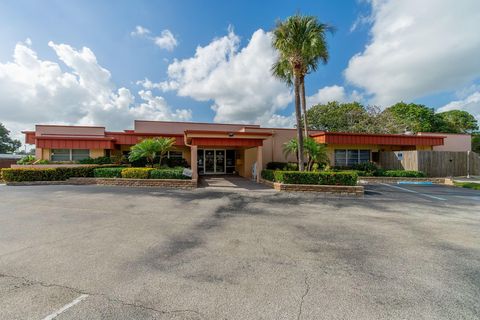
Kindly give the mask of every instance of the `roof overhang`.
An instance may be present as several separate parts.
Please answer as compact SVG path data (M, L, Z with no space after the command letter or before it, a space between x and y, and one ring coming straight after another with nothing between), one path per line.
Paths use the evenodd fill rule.
M322 132L320 133L312 134L313 139L319 143L330 144L355 145L383 145L406 146L432 146L443 145L445 136L426 136L410 135L388 134L375 134L353 133L329 132Z
M263 145L263 141L272 135L271 133L258 132L220 131L194 130L185 130L185 139L187 144L206 147L254 147Z

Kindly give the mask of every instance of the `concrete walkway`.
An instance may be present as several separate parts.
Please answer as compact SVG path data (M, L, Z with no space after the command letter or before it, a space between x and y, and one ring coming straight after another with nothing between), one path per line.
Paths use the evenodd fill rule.
M264 185L248 179L239 176L225 175L213 175L209 176L200 176L199 188L216 189L222 189L234 191L270 191L274 192L274 190Z

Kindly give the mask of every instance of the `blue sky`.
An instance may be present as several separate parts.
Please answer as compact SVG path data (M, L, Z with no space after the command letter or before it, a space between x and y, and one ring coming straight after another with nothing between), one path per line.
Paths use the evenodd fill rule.
M307 78L307 93L311 104L334 99L345 101L355 100L384 107L398 100L420 102L441 110L464 109L480 117L480 62L480 41L473 28L480 27L479 4L476 0L446 1L426 0L422 8L413 0L337 1L125 1L20 1L0 1L0 94L9 98L0 98L1 120L15 131L32 127L34 123L105 124L110 127L130 126L134 118L174 120L260 123L271 126L289 126L293 109L288 89L267 78L266 69L274 58L274 52L259 54L257 50L265 47L276 21L298 12L317 16L321 21L334 25L337 31L328 37L331 60ZM154 42L168 29L170 46ZM215 59L219 61L199 73L197 69ZM195 58L197 47L205 48L209 52ZM146 79L150 80L150 86L138 82ZM135 33L137 25L146 32ZM129 115L119 116L124 110L129 110ZM36 68L29 67L32 58ZM48 68L48 62L57 67Z

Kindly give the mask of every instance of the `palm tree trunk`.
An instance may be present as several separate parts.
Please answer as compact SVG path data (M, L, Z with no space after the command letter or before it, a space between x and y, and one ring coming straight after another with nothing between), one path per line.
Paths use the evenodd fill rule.
M305 82L305 78L303 75L300 80L301 100L301 105L303 116L303 121L304 133L306 138L309 136L308 131L307 108L306 105Z
M304 171L304 145L303 141L302 122L301 110L300 101L300 78L297 76L295 76L294 90L295 92L295 110L297 126L297 130L298 152L298 163L299 171Z

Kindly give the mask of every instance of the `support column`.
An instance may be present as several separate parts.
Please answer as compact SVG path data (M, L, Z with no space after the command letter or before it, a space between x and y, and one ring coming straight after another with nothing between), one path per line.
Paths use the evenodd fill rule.
M43 159L43 152L42 148L37 148L36 146L35 151L35 157L37 160L42 159ZM51 160L49 159L44 159L47 160Z
M197 152L198 148L196 145L192 145L190 146L191 150L191 164L190 162L192 173L192 179L198 179L198 175L197 160Z
M263 166L263 146L258 146L257 149L256 169L256 175L257 173L256 181L259 182L260 182L262 168Z

